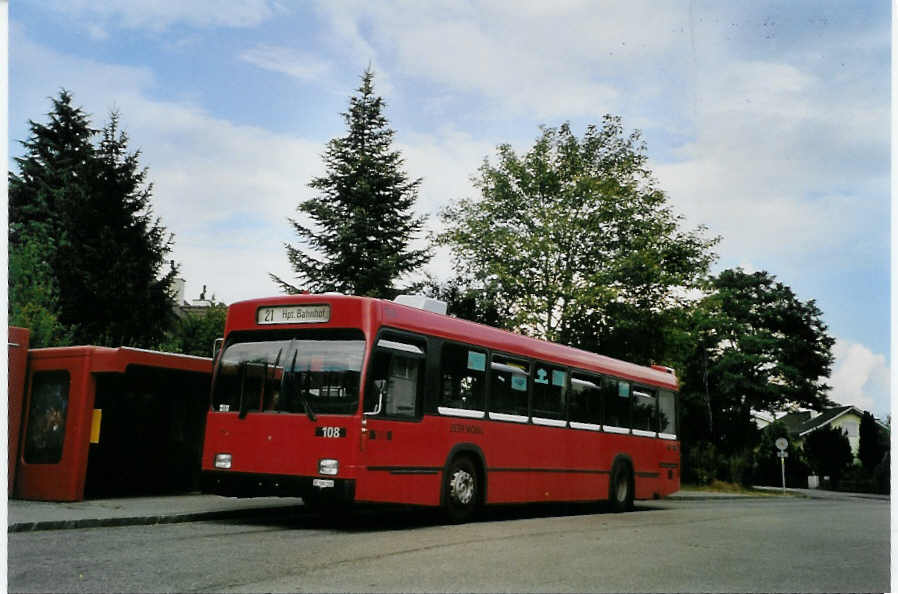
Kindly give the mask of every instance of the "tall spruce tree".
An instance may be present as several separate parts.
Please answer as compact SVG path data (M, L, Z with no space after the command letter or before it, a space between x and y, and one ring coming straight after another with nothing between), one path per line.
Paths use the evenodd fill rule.
M308 186L317 191L317 196L301 203L296 210L314 221L314 227L289 219L305 249L285 244L288 259L296 274L297 284L292 284L271 273L271 277L287 293L336 291L341 293L390 298L399 292L394 285L404 275L415 271L431 259L430 249L412 249L409 244L422 229L425 219L412 213L421 179L410 180L403 168L404 162L399 152L391 149L394 133L383 113L384 100L374 94L373 73L369 68L364 74L356 96L351 97L349 111L342 114L347 126L347 135L329 141L323 157L328 175L312 179Z
M9 172L8 180L9 218L9 244L11 249L24 245L32 236L46 238L45 246L48 253L55 255L55 250L69 240L63 214L66 204L79 201L84 189L88 166L95 158L95 150L91 140L99 131L91 128L88 117L81 108L73 106L71 94L63 88L57 98L52 98L53 109L47 114L49 121L46 125L29 120L30 138L21 142L26 154L15 158L19 173Z
M71 344L73 337L72 322L66 323L60 320L61 300L60 289L56 273L59 250L72 240L64 216L68 203L78 202L84 191L82 181L87 179L87 166L94 158L95 149L91 141L98 131L90 127L88 116L81 108L73 106L71 94L63 88L57 98L52 98L52 110L47 114L48 124L42 124L29 120L30 137L21 143L26 152L15 160L19 173L8 172L8 223L9 289L8 311L10 323L32 329L32 345L36 347Z
M26 154L16 160L20 173L9 172L10 225L10 253L39 246L49 269L51 299L59 324L72 329L74 342L116 346L122 345L157 346L173 314L169 287L177 269L164 269L174 240L152 213L152 184L146 184L147 169L139 166L140 151L128 153L128 136L119 129L119 114L112 112L109 124L102 130L97 146L90 142L99 132L91 128L87 115L79 108L73 107L71 94L63 89L54 101L48 124L30 122L31 137L22 143ZM23 304L10 303L10 312ZM11 290L10 295L28 293Z
M64 247L59 254L69 265L58 269L58 274L64 297L64 310L76 314L81 329L79 337L111 345L155 346L164 336L165 329L174 321L170 288L178 270L169 266L168 256L173 246L173 237L154 214L151 201L153 184L147 182L147 168L139 166L140 151L128 152L128 135L120 129L118 112L112 112L108 123L103 130L88 182L90 190L85 201L68 213L68 221L77 240Z

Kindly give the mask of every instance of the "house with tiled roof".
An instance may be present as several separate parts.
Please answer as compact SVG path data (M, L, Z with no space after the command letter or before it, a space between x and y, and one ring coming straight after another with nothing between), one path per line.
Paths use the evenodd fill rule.
M849 405L825 409L821 412L813 411L801 411L789 413L777 419L784 424L792 437L800 442L804 441L805 437L814 431L822 427L831 426L842 430L847 436L853 455L857 458L860 439L860 423L865 411ZM889 427L877 420L875 421L881 429L888 431Z

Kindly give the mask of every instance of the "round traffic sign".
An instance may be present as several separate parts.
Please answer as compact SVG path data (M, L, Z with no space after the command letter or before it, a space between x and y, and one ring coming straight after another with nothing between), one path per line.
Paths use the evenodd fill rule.
M788 446L788 442L786 438L780 437L775 442L776 447L780 450L782 451L786 449Z

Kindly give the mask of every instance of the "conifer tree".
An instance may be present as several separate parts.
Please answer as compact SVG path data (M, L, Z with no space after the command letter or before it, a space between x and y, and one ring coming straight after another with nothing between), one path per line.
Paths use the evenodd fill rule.
M120 129L118 112L111 112L108 124L104 127L88 181L89 190L85 199L66 214L75 239L60 250L61 259L69 264L57 270L63 297L63 313L73 313L79 324L78 338L111 345L155 346L164 336L164 330L174 321L170 288L177 271L166 258L173 246L173 238L153 213L151 201L153 185L147 182L147 169L139 165L140 151L128 152L128 135Z
M296 274L297 284L291 284L272 274L272 278L287 293L336 291L340 293L390 298L399 292L393 285L405 275L414 272L430 260L430 249L413 249L408 245L423 228L424 219L412 213L421 179L411 180L403 169L404 162L399 152L392 149L394 133L383 113L384 101L374 91L372 70L367 69L355 96L351 97L349 111L342 114L347 126L347 135L329 141L323 157L327 172L325 176L312 179L309 185L318 195L298 205L298 212L309 217L315 226L307 226L295 219L289 219L304 247L285 244L289 262Z
M98 131L91 128L87 115L79 108L73 106L71 94L63 88L57 98L51 99L54 108L47 115L50 123L42 124L29 120L30 138L21 143L25 150L24 156L15 158L19 173L9 172L8 180L9 216L9 241L11 249L25 244L32 235L47 238L47 248L51 253L69 240L62 212L66 203L77 202L84 189L83 182L88 164L94 159L94 148L91 141Z
M119 115L113 112L96 145L92 141L98 134L81 108L73 107L71 93L63 89L53 103L48 124L30 122L30 138L22 143L26 153L15 160L19 171L9 173L9 245L11 261L35 261L46 265L46 273L39 277L19 275L9 282L28 282L28 278L46 278L45 291L10 290L11 298L34 299L34 295L44 296L40 305L63 329L70 329L73 342L85 344L155 346L161 339L173 313L169 287L177 269L164 270L173 240L152 213L151 200L152 184L146 184L146 169L139 168L139 152L128 153L127 135L119 130ZM11 302L10 312L35 311L35 304Z
M859 443L857 456L865 470L872 471L882 461L885 454L889 449L888 437L879 427L872 414L865 411L862 417L859 428Z

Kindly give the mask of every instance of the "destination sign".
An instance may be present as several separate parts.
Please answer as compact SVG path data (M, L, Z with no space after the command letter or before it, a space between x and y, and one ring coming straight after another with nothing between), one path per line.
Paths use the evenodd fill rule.
M284 324L324 323L329 321L330 315L330 306L325 304L323 305L301 305L279 306L262 306L257 312L257 325Z

